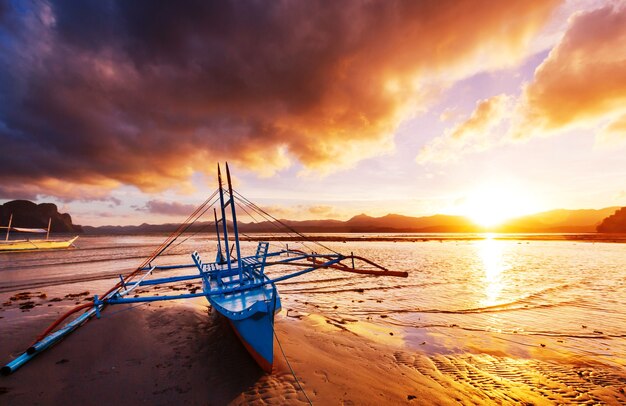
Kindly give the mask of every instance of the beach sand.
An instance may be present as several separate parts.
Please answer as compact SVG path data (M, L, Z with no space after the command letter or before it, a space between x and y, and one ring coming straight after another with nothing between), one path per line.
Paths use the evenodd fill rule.
M280 404L306 403L306 398L299 389L276 343L275 367L271 376L262 372L244 349L224 319L200 305L153 304L126 311L117 308L104 312L101 319L91 321L54 347L38 356L12 375L1 378L0 404L92 404L96 400L119 404L139 404L162 405L173 404L206 405L261 403ZM276 332L291 364L307 394L315 404L374 404L406 402L408 396L423 397L433 390L420 383L424 378L404 367L401 374L391 353L350 333L331 327L316 327L314 321L278 315L276 321ZM0 352L16 354L42 327L38 325L19 329L0 344ZM427 396L445 403L445 397L433 393Z
M200 301L191 303L150 304L131 308L118 307L107 309L101 319L90 321L54 347L44 352L13 374L0 378L0 405L53 405L109 403L162 405L283 404L306 404L307 400L297 384L276 341L274 370L271 375L263 373L246 352L224 319ZM343 404L366 405L397 404L539 404L602 402L610 404L625 404L626 375L607 374L593 365L546 352L541 356L542 360L507 353L502 349L488 353L481 351L434 356L425 351L409 350L404 344L399 331L381 331L364 321L331 320L319 315L282 311L276 318L276 333L288 359L304 390L314 404ZM0 344L0 355L17 354L55 317L51 315L15 324L3 323L11 329L3 332ZM606 380L603 386L593 380Z

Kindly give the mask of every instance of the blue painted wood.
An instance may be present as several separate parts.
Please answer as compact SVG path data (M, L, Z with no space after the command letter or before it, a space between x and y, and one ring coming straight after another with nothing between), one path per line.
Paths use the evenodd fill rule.
M215 261L216 263L220 263L224 262L223 256L222 253L221 241L219 227L219 223L217 217L217 213L215 208L213 208L214 218L216 231L217 243L217 252Z
M236 255L240 276L242 276L242 269L240 245L239 238L238 225L235 206L236 206L233 195L231 178L228 164L226 161L226 170L228 190L229 198L228 202L231 207L231 213L233 226L234 238L234 243L236 250Z
M228 266L228 270L232 269L231 262L231 257L229 251L229 244L227 224L226 218L224 194L222 182L220 167L218 163L218 176L219 198L220 203L221 219L217 222L221 221L223 228L223 236L224 248L227 266Z
M190 280L196 279L200 279L202 276L198 274L192 274L194 275L189 275L173 277L154 279L146 280L139 282L138 286L144 286L157 285L167 283L171 283Z
M138 269L143 270L149 270L153 268L159 270L168 270L177 269L188 268L192 268L196 266L195 264L183 264L181 265L158 266L146 266Z
M273 350L273 333L274 315L281 310L281 302L275 286L271 280L263 275L250 272L252 268L244 267L241 273L247 277L242 280L236 274L229 277L232 284L239 284L239 289L229 293L216 293L222 290L225 283L218 280L223 278L218 274L204 280L203 287L209 301L215 310L228 319L232 327L244 346L255 360L264 370L271 372L274 357Z

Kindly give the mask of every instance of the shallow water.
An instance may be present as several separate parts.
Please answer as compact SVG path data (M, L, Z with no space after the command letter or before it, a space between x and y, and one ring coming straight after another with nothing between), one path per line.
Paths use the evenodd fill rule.
M409 278L375 277L322 269L278 285L286 316L321 315L330 325L394 345L427 353L445 369L454 357L476 354L483 356L477 363L492 365L484 357L505 354L524 359L566 357L584 364L594 363L620 369L626 366L626 244L568 241L523 241L488 238L481 240L460 240L324 242L324 246L347 255L351 252L374 260L393 270L409 271ZM77 241L78 249L60 251L0 254L0 300L3 304L0 325L14 323L72 305L104 291L118 280L118 276L135 268L163 240L164 236L83 236ZM191 263L189 252L197 249L206 261L215 257L215 241L196 236L176 244L153 264ZM35 308L19 309L17 301L6 300L24 290L32 293ZM252 254L257 244L253 242L242 242L243 254ZM304 250L324 252L324 248L308 242ZM86 291L90 293L78 298L66 298L65 294ZM626 384L626 378L616 377L610 384ZM282 248L286 243L272 242L271 248ZM288 270L267 271L277 277ZM49 303L55 297L63 300Z

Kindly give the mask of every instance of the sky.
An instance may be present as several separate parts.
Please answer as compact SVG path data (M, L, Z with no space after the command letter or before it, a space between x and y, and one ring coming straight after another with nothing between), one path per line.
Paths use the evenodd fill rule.
M216 163L229 161L235 188L277 217L293 219L347 219L361 213L376 216L394 213L420 217L439 213L466 215L484 225L511 217L559 208L576 209L626 205L626 4L622 1L468 1L217 1L0 1L0 203L15 199L55 203L81 225L160 223L181 221L216 188Z

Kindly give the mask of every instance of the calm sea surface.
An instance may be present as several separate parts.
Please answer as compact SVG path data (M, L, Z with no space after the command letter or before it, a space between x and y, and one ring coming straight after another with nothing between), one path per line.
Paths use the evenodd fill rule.
M626 244L565 241L522 241L487 238L482 240L398 242L323 242L326 247L347 254L351 252L375 260L391 269L409 271L409 278L379 278L323 269L278 285L286 316L321 315L331 324L398 345L434 354L491 351L506 345L509 352L522 351L528 340L540 341L562 352L618 367L626 367ZM118 280L118 276L135 268L163 240L165 236L81 236L77 242L78 249L60 251L0 254L0 299L4 304L0 326L29 320L56 309L73 306L75 302L104 292ZM153 264L191 263L190 252L197 249L206 261L215 257L215 241L195 236L176 244ZM9 298L20 292L31 292L37 305L32 310L6 304ZM257 244L253 242L243 242L243 254L252 254ZM323 252L324 248L308 242L305 250ZM91 292L78 299L67 299L66 294ZM272 248L283 248L285 243L272 241ZM271 271L278 276L288 270ZM55 297L63 300L50 302Z

